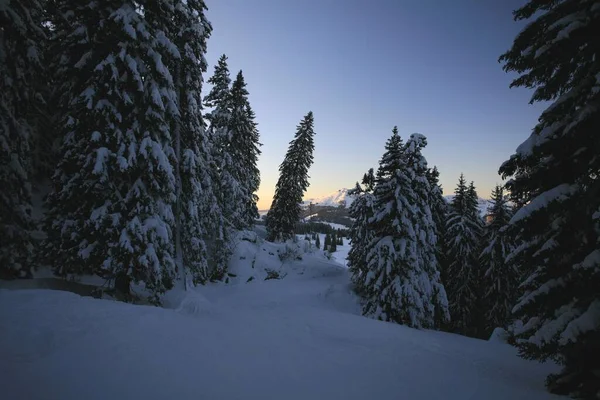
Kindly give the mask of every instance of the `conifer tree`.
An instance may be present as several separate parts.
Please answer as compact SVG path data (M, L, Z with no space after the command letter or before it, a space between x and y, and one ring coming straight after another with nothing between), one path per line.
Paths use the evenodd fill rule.
M329 252L332 253L336 252L337 250L337 238L335 232L333 232L330 238L329 248Z
M437 257L440 267L440 272L443 284L445 284L447 278L446 273L447 268L444 257L445 253L445 232L446 218L448 211L448 205L443 196L443 190L439 182L439 176L440 174L436 166L435 166L427 171L427 178L431 189L429 202L436 231L435 231L437 239Z
M491 222L485 227L484 242L486 246L479 257L484 276L483 281L485 304L486 328L488 333L497 327L506 327L509 321L511 309L514 305L518 274L515 266L506 263L507 256L514 248L513 240L507 235L505 230L511 218L511 210L507 203L507 199L501 186L496 186L492 193L491 204L488 210L488 214L491 218Z
M21 273L29 275L33 248L30 232L33 227L31 211L32 147L39 128L32 119L32 115L43 102L41 95L42 89L39 78L43 69L43 47L46 37L42 27L43 10L40 2L36 0L12 0L4 3L0 9L0 78L0 185L1 189L0 194L0 274L13 278Z
M348 254L348 266L351 278L355 289L358 293L362 293L364 289L364 282L367 272L367 246L372 239L372 230L369 224L369 220L373 215L373 192L375 184L375 178L373 168L363 175L362 186L357 182L355 188L349 191L349 195L355 196L355 200L351 204L349 210L350 217L354 219L349 232L349 238L351 243L351 247Z
M325 235L324 244L324 250L329 251L331 243L330 236L328 233Z
M49 196L47 222L48 239L45 244L46 256L56 273L62 276L83 273L98 273L104 276L120 276L137 281L143 281L158 301L158 295L171 287L176 274L173 250L175 183L173 165L175 161L170 128L176 105L172 77L160 55L160 48L169 40L160 37L137 10L136 2L121 0L109 0L97 3L92 11L82 4L61 0L55 2L59 19L66 15L68 20L57 20L55 25L64 57L60 59L59 77L70 92L64 96L60 106L63 137L61 156L53 181L55 191Z
M477 196L473 185L466 187L465 175L461 174L453 199L450 205L446 226L446 242L447 246L445 258L448 266L446 287L450 306L450 314L452 318L452 329L456 332L472 336L481 335L480 326L475 326L480 323L480 306L481 296L480 291L481 279L481 272L478 260L481 250L482 223L477 211Z
M525 277L520 286L520 298L513 312L518 322L513 332L521 354L527 358L541 360L552 358L564 366L563 372L549 378L547 383L551 391L589 399L600 397L600 289L600 181L598 177L600 169L600 137L597 132L600 121L600 93L598 53L598 27L600 23L600 7L597 1L572 0L547 2L530 1L514 12L515 20L529 20L528 24L516 38L510 50L501 56L505 71L516 72L519 76L512 82L511 87L528 87L534 89L531 102L546 101L553 102L541 115L530 136L500 168L501 176L511 179L505 184L518 210L508 225L512 236L522 241L508 258L508 264L525 267Z
M176 2L174 9L174 30L173 41L179 54L173 65L174 81L179 111L174 127L178 174L177 228L179 233L177 256L181 264L180 268L185 281L185 270L189 271L192 282L196 283L205 282L208 277L208 255L205 240L212 232L213 222L210 205L217 201L213 188L215 184L211 166L211 146L202 115L202 94L203 75L207 70L207 64L204 56L206 52L206 42L212 31L210 23L205 16L206 7L203 0L188 0L184 2Z
M257 197L256 193L260 184L260 172L257 166L258 157L261 153L260 149L259 134L254 113L249 103L245 80L241 70L232 85L231 96L232 108L229 128L231 136L227 148L232 160L231 170L242 195L237 204L239 217L234 221L234 226L238 229L245 229L254 225L254 221L258 216Z
M276 186L275 193L272 204L267 216L267 226L268 240L272 241L285 240L293 238L295 225L300 218L302 197L309 185L308 178L308 171L313 162L314 138L314 120L313 113L309 112L299 124L294 138L290 143L286 156L279 168L280 176Z
M386 150L380 162L374 194L374 216L371 221L375 236L368 247L367 257L368 273L365 281L367 298L363 310L364 314L382 320L395 322L418 328L434 328L437 321L448 319L448 313L446 295L440 280L435 252L436 241L433 222L428 202L430 189L426 176L427 162L420 152L427 144L424 135L412 134L405 147L395 126L392 136L386 144ZM444 313L442 318L435 316L436 312Z
M207 82L212 85L211 91L204 99L204 104L212 110L204 115L209 124L208 135L211 145L211 170L213 186L216 202L210 205L210 212L213 217L213 239L207 243L209 249L212 279L221 279L225 274L230 256L232 252L231 245L231 229L233 225L231 213L233 203L228 199L233 198L242 198L235 185L234 181L228 169L224 174L222 170L225 164L229 164L230 158L225 147L230 137L229 125L231 118L231 82L227 60L227 56L223 53L215 67L213 76ZM236 189L235 193L227 193L227 187Z
M320 249L321 246L320 239L319 235L316 235L315 244L317 249Z

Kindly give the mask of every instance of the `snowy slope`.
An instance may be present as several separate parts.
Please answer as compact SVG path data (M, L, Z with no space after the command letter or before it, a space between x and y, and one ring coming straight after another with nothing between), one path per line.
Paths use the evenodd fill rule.
M185 294L175 293L165 299L166 308L133 305L82 297L66 292L38 290L0 290L0 379L2 399L73 399L220 399L316 399L376 399L380 400L415 399L554 399L543 388L545 374L556 370L556 366L539 364L519 359L511 346L432 331L422 331L360 317L358 300L351 292L346 268L324 258L320 252L301 254L302 260L280 261L276 253L286 247L259 241L255 243L239 241L232 267L236 275L229 285L213 284ZM277 268L286 275L280 280L263 280L264 268ZM256 276L252 282L246 283L247 276Z
M346 207L350 206L354 199L354 196L348 195L348 190L350 189L342 188L328 195L319 197L312 198L308 198L303 201L303 206L308 206L311 202L315 205L324 206L331 206L335 207L339 206L340 202L344 202Z

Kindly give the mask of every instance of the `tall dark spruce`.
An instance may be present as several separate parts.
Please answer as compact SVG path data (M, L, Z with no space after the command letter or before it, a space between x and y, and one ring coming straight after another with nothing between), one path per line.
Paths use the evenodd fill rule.
M191 283L203 283L209 278L208 254L206 240L212 235L214 223L212 205L216 200L214 189L215 183L211 168L211 145L202 114L202 97L203 75L207 69L207 63L205 59L207 40L212 31L212 26L205 16L206 6L203 0L187 0L174 2L171 37L179 55L174 61L172 66L179 116L173 123L174 146L177 160L176 257L181 278L187 283L187 274Z
M224 166L228 163L229 157L226 150L226 145L231 135L229 126L231 118L231 81L227 60L227 56L223 54L215 67L213 76L207 82L212 85L211 91L204 97L204 104L211 110L204 115L209 122L208 135L211 145L211 171L215 200L211 206L211 213L214 217L213 224L213 239L207 241L210 257L211 279L220 279L224 277L227 269L229 258L232 253L231 240L233 223L231 217L234 195L240 192L228 193L226 188L233 187L234 182L229 169L224 170Z
M33 153L36 138L40 133L40 127L36 122L35 115L44 102L42 97L43 87L40 77L43 70L43 57L46 35L42 29L43 9L41 3L36 0L12 0L0 7L0 97L0 188L0 275L10 278L31 273L33 247L31 233L34 228L31 202Z
M266 223L268 241L285 241L294 237L295 225L300 220L302 198L309 185L308 171L313 162L314 140L314 120L313 113L309 112L299 124L294 138L290 143L284 160L279 168L280 173L271 207L267 215Z
M600 156L600 134L600 63L598 59L600 40L600 4L596 1L574 0L558 0L553 2L530 1L514 12L514 20L529 20L529 24L516 37L511 49L500 57L505 69L520 75L512 82L511 87L525 87L535 89L530 102L547 101L553 102L541 115L530 136L500 168L502 176L510 179L506 185L512 200L520 208L510 221L509 230L512 236L522 241L508 258L508 263L524 269L525 278L520 286L520 298L513 312L517 321L513 330L521 356L541 360L552 358L564 366L562 372L549 377L547 384L552 392L591 399L600 397Z
M247 229L254 225L254 220L259 217L257 205L258 198L256 194L260 184L260 172L257 166L258 157L261 153L260 149L259 134L255 120L255 115L249 104L248 93L242 71L239 71L232 85L231 94L231 115L229 123L229 130L230 134L226 146L228 156L225 168L229 168L234 179L235 191L232 187L229 192L239 194L236 201L230 198L230 202L234 204L236 209L233 213L232 222L234 227L238 229Z
M488 333L497 327L505 328L510 320L511 309L514 305L519 271L512 265L506 263L507 257L514 248L514 240L507 234L506 229L512 215L512 211L508 203L502 187L497 185L492 192L491 204L488 210L488 216L491 220L484 230L484 239L485 247L480 256L480 263L484 273L483 280L486 324L485 329Z
M349 238L351 243L351 247L348 254L348 266L351 279L357 293L363 294L365 287L365 280L367 273L367 246L372 239L372 231L369 225L369 221L373 214L373 192L375 184L375 178L373 168L363 175L362 186L357 182L355 188L348 191L348 195L355 197L349 208L349 214L353 221L352 225L349 231Z
M467 186L464 176L461 174L453 199L449 207L446 223L445 240L445 259L447 266L445 287L447 291L450 308L450 314L452 319L450 329L455 332L476 337L482 335L481 326L482 322L481 297L481 278L482 274L479 262L479 257L481 250L482 221L478 213L477 196L473 185Z

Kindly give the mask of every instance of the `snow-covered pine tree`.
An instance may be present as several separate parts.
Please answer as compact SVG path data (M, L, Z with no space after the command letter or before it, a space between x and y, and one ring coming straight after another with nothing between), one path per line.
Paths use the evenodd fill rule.
M443 190L439 181L439 171L435 165L434 167L428 170L426 176L428 180L430 188L430 196L429 203L432 214L432 218L434 222L435 232L437 240L436 245L436 258L438 262L441 282L444 286L447 279L447 263L445 257L446 251L445 238L445 227L448 210L448 204L443 195ZM449 322L447 318L436 321L436 325L445 329L447 328L446 323ZM443 316L443 313L438 312L436 315Z
M310 111L302 120L298 126L294 139L290 143L285 158L279 168L280 173L271 207L267 215L266 221L268 240L273 241L284 241L294 237L295 224L299 221L301 210L300 206L305 191L309 185L309 178L308 171L313 162L314 140L314 115Z
M443 196L443 190L439 182L439 177L440 173L435 165L432 169L428 169L427 174L427 178L431 189L429 202L436 231L435 231L437 239L437 257L440 267L440 273L443 283L445 283L446 277L446 265L444 261L445 249L445 230L446 218L448 211L448 204Z
M38 104L43 102L40 94L41 90L39 78L42 68L45 35L42 28L43 8L38 0L13 0L3 2L0 6L0 81L0 185L1 189L0 198L0 274L7 277L15 277L21 273L30 274L32 247L30 231L33 227L31 216L31 189L32 143L38 128L31 118Z
M176 252L184 271L188 271L194 284L205 282L209 277L207 247L205 241L212 232L213 223L211 215L211 205L217 201L213 189L214 185L211 167L211 145L206 130L206 126L202 117L202 93L203 75L208 68L204 56L206 52L206 42L213 29L205 15L206 6L203 0L177 1L174 7L174 20L175 34L171 36L180 56L173 68L174 82L179 108L179 119L173 129L178 166L178 198L177 215L180 235Z
M476 251L477 267L475 276L478 283L476 287L477 298L477 302L472 305L472 325L474 337L488 338L492 331L486 331L485 301L484 298L485 291L483 285L484 270L479 261L479 257L484 246L483 238L485 222L481 215L479 208L479 198L473 181L471 181L467 190L468 208L471 212L470 216L479 228L477 238L478 246Z
M232 85L231 94L231 115L229 127L230 137L226 147L230 156L231 166L231 175L235 178L236 184L240 189L241 197L235 201L235 217L232 221L235 228L240 229L246 229L254 225L254 221L258 216L257 197L256 193L260 184L260 172L257 166L258 157L261 153L260 149L259 134L255 120L255 115L249 104L248 93L242 71L239 71ZM232 189L230 193L236 193Z
M368 271L365 283L367 296L363 313L378 319L395 322L418 328L433 328L439 320L448 319L448 309L445 291L440 279L436 257L436 240L433 222L429 205L429 183L426 177L427 163L421 152L427 143L423 135L413 134L404 146L395 126L392 137L386 142L386 151L381 159L374 194L374 216L371 220L374 237L368 247L367 259ZM443 317L435 316L436 312L443 313Z
M450 307L450 314L452 318L452 331L471 336L477 336L481 334L480 327L476 325L480 323L480 283L481 272L478 260L481 250L482 223L477 211L477 197L473 185L466 187L465 175L461 174L453 199L450 205L446 225L446 250L445 259L447 263L447 281L445 285L447 291Z
M83 273L97 273L107 276L124 276L135 281L143 281L158 302L158 295L171 287L176 274L173 252L172 228L174 223L173 206L175 200L174 153L171 144L169 110L176 106L172 78L159 53L160 37L152 29L138 10L138 4L132 1L114 0L93 3L93 7L62 0L54 2L60 16L73 16L71 20L61 22L63 51L66 55L61 66L63 79L73 81L65 87L74 89L61 107L64 137L61 149L61 158L54 177L54 192L49 196L48 229L45 254L57 274L64 276ZM71 56L82 53L80 58Z
M515 72L520 75L512 82L511 87L527 87L535 89L531 102L554 101L541 115L531 135L499 169L503 177L511 177L506 186L519 209L509 223L510 232L523 241L509 257L509 263L526 267L527 276L521 286L521 297L513 311L516 318L523 323L514 330L521 354L525 357L539 360L553 358L565 366L562 372L547 379L550 391L591 399L600 397L600 156L600 136L597 131L600 124L600 64L598 60L600 5L598 1L564 0L550 2L530 1L514 12L515 20L531 20L516 38L511 49L501 56L505 71Z
M466 197L468 205L467 208L470 213L470 215L479 225L484 226L484 221L479 211L479 197L476 191L473 180L471 181L468 187L467 192L467 197Z
M510 220L512 214L502 187L497 185L492 192L491 204L487 211L492 221L484 228L484 241L485 247L480 256L480 264L484 275L483 279L486 328L487 333L492 332L495 327L507 327L511 310L514 305L518 278L518 272L514 266L505 262L508 255L514 248L514 240L506 234L505 230Z
M217 201L211 205L211 214L213 218L213 238L208 243L209 254L211 267L211 279L216 280L220 279L225 275L231 253L231 233L232 222L228 216L230 208L230 199L242 197L233 193L227 193L226 188L235 187L231 175L222 173L222 166L226 162L225 158L229 157L224 146L230 136L229 127L229 122L231 118L231 82L229 70L227 63L227 57L224 53L219 59L213 74L207 82L213 86L204 100L205 106L212 109L204 115L209 122L208 135L211 146L211 169L214 195Z
M357 182L355 188L348 191L348 195L356 197L349 207L349 216L354 219L348 235L351 247L348 254L348 266L352 282L357 293L362 294L364 290L364 281L367 273L366 256L366 252L367 246L372 239L372 231L369 226L369 220L373 215L373 191L375 183L375 178L373 168L363 175L362 186Z

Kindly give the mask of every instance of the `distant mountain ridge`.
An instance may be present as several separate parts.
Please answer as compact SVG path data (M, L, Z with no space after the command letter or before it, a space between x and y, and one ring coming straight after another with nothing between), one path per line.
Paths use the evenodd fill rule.
M318 197L308 198L303 201L303 206L307 208L311 202L314 206L330 207L338 207L342 202L348 209L356 197L348 194L349 188L342 188L328 195ZM478 200L478 208L481 216L485 216L487 213L487 208L491 205L491 201L480 197ZM443 196L447 202L451 202L455 195L451 194Z
M314 205L330 207L338 207L342 201L345 207L345 208L349 208L356 196L349 195L348 192L351 189L343 188L325 196L305 199L303 202L303 206L307 206L311 203Z

